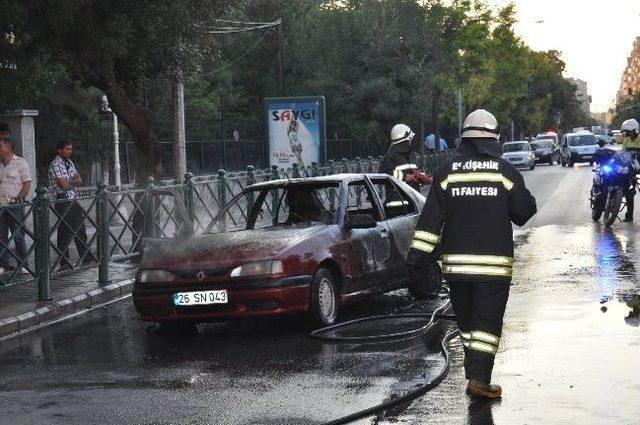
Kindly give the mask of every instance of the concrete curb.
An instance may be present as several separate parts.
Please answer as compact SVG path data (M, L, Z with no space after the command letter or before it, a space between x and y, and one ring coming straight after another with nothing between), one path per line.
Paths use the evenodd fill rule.
M0 320L0 340L15 334L22 333L47 323L60 320L67 316L71 316L97 305L103 304L129 294L132 290L134 279L129 279L119 282L110 284L101 288L94 289L86 293L80 294L71 298L55 301L48 305L19 315Z

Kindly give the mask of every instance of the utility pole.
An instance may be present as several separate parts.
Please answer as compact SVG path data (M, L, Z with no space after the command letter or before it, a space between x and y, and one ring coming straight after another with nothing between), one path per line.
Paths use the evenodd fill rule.
M458 132L458 136L461 137L463 123L462 110L462 92L461 83L459 82L457 90L457 116Z
M285 96L284 73L284 41L282 20L279 18L276 22L277 26L278 46L278 70L279 88L279 92L280 96Z
M434 151L439 153L440 149L440 139L438 129L438 119L437 115L438 111L438 90L434 87L432 95L432 115L433 123L434 145Z
M118 191L120 190L121 186L121 167L120 160L119 139L118 118L116 114L112 112L113 126L114 162L114 183Z
M172 90L172 94L174 105L174 143L173 147L174 161L174 177L176 182L178 183L182 182L187 171L186 160L186 142L185 123L184 100L184 86L182 82L173 83Z

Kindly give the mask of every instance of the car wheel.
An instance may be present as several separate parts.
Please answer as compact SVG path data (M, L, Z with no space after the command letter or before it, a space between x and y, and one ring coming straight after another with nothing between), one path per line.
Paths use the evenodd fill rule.
M335 279L329 270L321 267L315 273L312 284L309 311L309 318L313 325L317 327L323 327L332 325L336 322L338 313L338 293Z

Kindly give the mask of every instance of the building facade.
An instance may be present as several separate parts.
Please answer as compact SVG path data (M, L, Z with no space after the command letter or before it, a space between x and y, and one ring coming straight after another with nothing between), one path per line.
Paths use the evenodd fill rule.
M627 62L627 66L624 71L622 77L619 92L618 90L617 101L619 102L627 97L634 95L640 91L640 37L637 37L634 42L632 50Z
M581 110L585 115L589 115L591 102L591 97L588 93L588 87L587 82L579 79L567 78L570 83L576 87L576 91L575 95Z

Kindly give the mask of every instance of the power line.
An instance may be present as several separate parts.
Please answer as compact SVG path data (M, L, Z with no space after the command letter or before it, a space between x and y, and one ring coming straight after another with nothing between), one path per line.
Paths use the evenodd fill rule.
M271 31L265 31L265 32L257 41L257 42L242 54L231 62L205 74L203 74L207 76L212 75L227 69L234 65L240 61L257 48L258 46L265 38Z
M265 25L279 23L279 19L278 21L270 22L259 22L245 21L245 22L229 20L219 19L215 19L215 21L225 23L229 23L241 25Z

